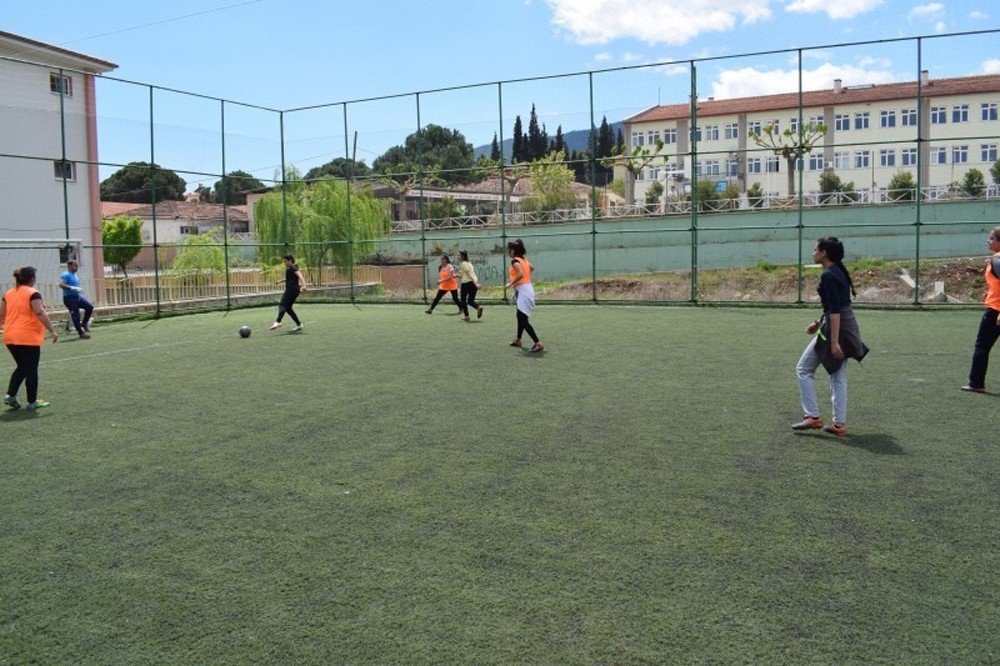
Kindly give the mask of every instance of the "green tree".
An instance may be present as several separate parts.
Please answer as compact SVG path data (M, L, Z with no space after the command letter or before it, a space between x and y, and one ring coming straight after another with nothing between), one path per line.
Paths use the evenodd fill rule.
M616 166L621 166L626 170L625 191L626 205L630 206L634 205L634 193L635 181L643 169L661 157L660 153L664 145L661 139L656 139L654 146L637 146L630 150L626 148L624 153L616 153L600 160L600 164L609 170Z
M389 216L382 202L374 198L369 188L350 185L346 182L330 179L308 184L299 182L288 185L285 192L285 214L283 219L282 193L280 187L263 196L256 206L255 211L262 262L276 265L288 250L302 259L305 266L317 269L332 264L346 273L354 259L375 254L377 242L389 232ZM350 187L350 222L347 213L348 187ZM349 242L353 238L353 253Z
M911 201L915 199L916 183L912 173L905 171L898 171L892 178L888 185L888 196L891 201Z
M763 202L763 192L761 184L759 182L755 182L746 191L749 206L752 208L758 208L762 206Z
M998 160L990 167L990 171L994 184L1000 184L1000 160Z
M654 206L660 203L662 197L665 189L659 181L654 181L647 189L645 195L645 203L650 206Z
M820 199L820 203L824 204L838 201L837 195L843 191L843 184L841 178L831 169L826 169L821 174L819 180L819 185L821 194Z
M527 147L529 156L526 161L533 161L541 158L545 156L548 147L547 142L539 126L536 111L536 106L532 104L529 121Z
M102 224L102 238L104 262L117 267L127 279L126 265L138 255L142 248L142 218L121 215L110 220L104 220Z
M526 158L526 149L522 123L519 115L517 115L514 123L513 130L512 147L511 162L516 163L528 161Z
M114 173L100 184L100 196L102 201L118 202L149 203L153 202L154 196L157 201L170 200L184 200L186 182L173 171L148 162L131 162Z
M420 131L409 135L402 146L394 146L374 161L372 168L376 173L383 174L388 173L397 174L415 172L421 169L425 172L433 168L439 168L442 181L451 184L464 184L477 182L479 178L473 173L474 159L474 148L458 130L451 130L435 124L429 124Z
M966 172L961 185L962 191L972 197L979 197L983 195L986 189L985 177L982 171L974 168Z
M490 160L496 162L500 161L501 157L501 152L499 143L497 133L494 133L493 141L491 145Z
M595 153L598 163L595 168L595 184L598 186L604 186L613 179L613 169L604 164L604 159L612 157L615 153L615 138L614 133L607 121L606 116L602 116L602 121L597 132L596 141Z
M310 169L305 175L305 180L316 180L328 176L347 179L352 177L359 178L363 178L372 175L372 169L362 160L357 161L342 157L338 157L320 166Z
M189 235L171 265L171 272L175 275L185 278L195 279L205 273L221 273L225 271L225 255L217 240L210 234Z
M522 209L537 212L546 212L574 208L577 204L577 198L572 188L574 179L572 170L565 166L565 153L559 152L554 152L531 163L529 167L531 183L531 194L522 201Z
M530 175L529 164L523 162L503 164L499 161L494 161L481 158L476 168L479 178L498 177L503 181L503 194L502 203L504 211L511 212L511 199L519 182Z
M215 183L212 197L213 203L232 205L245 205L247 200L247 191L265 187L262 182L247 172L237 170L226 174L224 178Z
M779 132L773 123L766 124L761 132L751 131L748 135L754 143L761 147L769 149L776 155L780 155L786 159L787 169L787 183L789 196L795 195L795 165L798 160L813 150L817 141L824 136L827 128L824 124L811 122L800 126L799 130L787 129L783 132Z
M465 208L449 195L439 199L434 199L428 202L426 210L426 217L430 219L441 219L457 217L465 215Z
M619 179L614 179L607 185L607 189L611 192L623 198L625 197L625 184L623 180Z
M198 195L199 203L212 203L213 201L212 189L208 187L203 184L199 184L199 186L193 191Z
M554 140L552 142L549 152L561 152L566 153L566 146L564 137L560 123L557 128Z

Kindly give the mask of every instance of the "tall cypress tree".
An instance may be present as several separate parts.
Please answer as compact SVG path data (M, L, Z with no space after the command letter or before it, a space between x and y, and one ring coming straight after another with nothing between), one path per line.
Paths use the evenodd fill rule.
M495 162L499 161L501 156L497 133L495 133L492 141L491 148L490 159Z
M615 146L617 151L620 155L624 151L625 143L623 133L620 127L617 131L616 142Z
M514 123L513 132L513 136L512 153L511 158L513 163L517 163L526 161L522 122L519 115L517 115Z
M565 151L566 147L564 138L560 124L557 128L554 141L553 141L551 146L551 150L556 152L561 151Z
M548 155L549 149L549 138L546 127L544 123L542 123L541 130L540 146L541 152L539 157L544 157Z
M604 116L597 134L596 141L596 156L598 163L595 169L596 179L596 184L600 186L606 185L612 178L613 170L604 168L600 164L601 159L611 156L614 148L615 140L615 135L607 121L606 116Z
M532 104L529 121L527 139L528 137L527 146L528 160L533 161L544 156L546 145L543 141L542 134L538 122L535 105Z

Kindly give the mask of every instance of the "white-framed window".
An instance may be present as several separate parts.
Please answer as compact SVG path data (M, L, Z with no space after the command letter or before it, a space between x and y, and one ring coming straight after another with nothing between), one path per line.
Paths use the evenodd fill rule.
M982 103L981 108L981 120L986 121L994 121L998 120L998 107L997 103Z
M724 139L737 139L739 135L738 123L727 123L724 127Z
M196 226L180 226L179 231L180 235L199 235L199 228Z
M726 171L726 175L731 176L737 176L739 173L739 161L736 159L727 159L725 166Z
M660 167L650 167L650 179L656 181L660 180L660 171L661 171Z
M885 128L892 128L896 126L896 111L890 111L882 110L880 113L880 127Z
M778 156L776 156L766 158L766 172L771 173L778 173L780 169L780 162Z
M757 157L748 158L747 163L747 169L748 173L761 173L761 158Z
M836 114L835 117L835 131L846 131L850 129L850 118L849 114Z
M810 116L808 123L814 127L819 125L824 124L824 119L822 116L814 115L815 116Z
M649 130L647 133L647 145L655 147L656 142L660 137L660 130Z
M673 144L677 142L677 128L668 128L664 130L664 144Z
M691 132L692 136L692 140L695 142L700 142L702 139L702 126L698 126L693 128Z
M883 149L879 151L880 162L880 166L885 167L893 167L896 163L896 154L894 149Z
M794 170L797 172L801 172L803 169L803 160L801 157L795 160Z
M747 134L754 133L761 134L761 121L747 121Z
M968 162L968 145L959 145L957 146L953 146L952 153L952 160L953 164L963 164Z
M862 151L856 151L854 155L854 164L855 168L865 168L871 165L870 159L871 157L870 151L866 150Z
M707 125L705 128L705 137L707 141L715 140L719 139L719 125Z
M968 111L969 107L966 103L965 105L956 105L952 107L952 123L968 122Z
M780 120L776 119L766 123L772 127L772 133L776 135L780 133Z
M61 75L58 73L50 73L50 91L55 94L60 94L60 92L67 97L72 97L73 93L72 77L65 74Z
M850 153L846 151L841 152L835 152L834 157L834 169L846 169L850 168Z
M824 169L824 158L822 154L810 154L808 164L808 169L811 171L818 171Z
M901 166L916 166L917 162L917 148L903 148L900 150Z
M947 124L947 107L932 107L931 112L931 124Z
M917 126L917 113L916 109L903 109L901 112L901 122L902 126Z
M854 127L858 130L865 129L869 129L869 120L870 116L869 112L860 112L854 114Z
M720 164L719 160L707 160L705 163L705 169L704 171L705 175L721 175Z
M981 144L981 161L987 163L995 163L998 158L998 148L997 144Z
M631 137L632 147L640 147L644 145L644 133L640 131L633 131Z
M789 119L789 125L790 129L794 132L798 131L799 125L798 121L798 117L793 117Z
M947 164L947 151L946 147L940 146L938 147L931 147L929 153L931 165L940 165Z
M702 163L699 161L695 163L695 175L699 177L701 176L703 172L703 168Z
M76 181L76 163L68 161L57 160L53 162L54 172L54 177L58 180Z

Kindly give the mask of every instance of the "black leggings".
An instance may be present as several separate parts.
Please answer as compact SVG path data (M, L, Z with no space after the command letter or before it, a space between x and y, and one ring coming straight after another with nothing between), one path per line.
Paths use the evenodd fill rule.
M14 397L19 390L22 382L26 383L28 403L37 401L38 381L38 369L40 358L41 347L28 345L6 345L16 362L16 367L11 376L7 394Z
M281 322L286 312L298 327L302 324L293 309L294 304L299 295L299 292L285 292L280 302L276 321Z
M996 324L1000 312L992 309L987 309L982 316L975 344L969 379L969 384L974 388L984 388L987 372L990 352L1000 335L1000 327Z
M526 331L535 344L539 343L539 339L529 321L529 317L521 311L517 309L517 334L516 339L519 340L522 338L522 334Z
M460 312L464 312L463 307L459 299L457 290L445 290L439 289L435 297L427 310L432 311L439 302L445 293L450 293L456 306L459 308Z
M78 334L83 334L88 326L94 310L93 305L85 298L81 296L75 297L64 297L63 302L70 314L72 322ZM84 316L81 322L80 313L81 308L84 312Z
M478 310L479 306L475 299L478 289L475 284L476 283L470 281L461 284L461 299L460 306L465 316L469 316L469 307Z

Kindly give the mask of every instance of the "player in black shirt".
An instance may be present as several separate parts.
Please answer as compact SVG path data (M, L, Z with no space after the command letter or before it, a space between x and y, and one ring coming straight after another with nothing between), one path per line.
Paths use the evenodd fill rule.
M285 289L279 305L276 321L272 325L269 330L274 330L281 327L283 317L287 313L295 323L294 331L302 331L302 324L293 309L293 305L300 294L306 287L305 280L297 264L293 255L288 254L284 256L285 272Z

